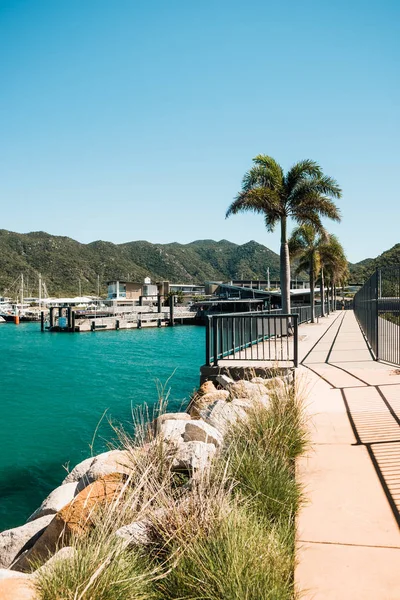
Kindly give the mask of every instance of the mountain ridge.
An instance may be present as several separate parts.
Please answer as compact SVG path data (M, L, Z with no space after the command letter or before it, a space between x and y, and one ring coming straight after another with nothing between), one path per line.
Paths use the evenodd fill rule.
M141 281L148 276L154 281L167 280L177 283L202 283L207 280L254 279L266 279L269 266L271 279L279 277L279 256L275 252L253 240L241 245L225 240L195 240L187 244L173 242L162 244L139 240L117 244L99 239L85 245L67 236L57 236L41 231L23 234L0 229L0 294L9 295L14 282L23 272L28 290L37 288L38 274L42 275L50 295L66 294L77 295L80 286L82 294L96 294L98 275L101 283L101 292L105 291L104 281L115 279L127 279Z

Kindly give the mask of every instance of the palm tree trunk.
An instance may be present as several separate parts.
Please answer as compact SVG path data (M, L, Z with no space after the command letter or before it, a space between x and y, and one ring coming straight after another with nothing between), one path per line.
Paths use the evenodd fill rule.
M310 293L311 315L311 323L315 323L315 281L314 262L314 258L313 253L310 260Z
M289 314L291 310L290 295L290 261L287 234L287 224L286 217L282 217L281 222L281 235L280 258L280 270L281 288L282 310L284 314Z
M320 287L321 307L321 316L324 317L325 315L325 287L324 274L324 270L322 266L321 270L321 274L320 276L321 278L320 283Z

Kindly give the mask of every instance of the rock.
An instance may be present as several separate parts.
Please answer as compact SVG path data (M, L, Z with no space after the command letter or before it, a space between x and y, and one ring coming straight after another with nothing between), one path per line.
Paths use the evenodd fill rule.
M74 498L78 485L75 481L70 483L67 483L58 487L50 493L48 497L44 500L39 508L28 518L27 522L30 522L43 516L56 513L69 503Z
M216 446L213 444L208 444L204 442L196 441L192 441L180 445L175 456L174 457L172 465L172 469L176 471L183 471L191 473L204 470L210 463L216 452Z
M219 400L212 405L201 411L200 414L204 421L210 424L217 429L224 435L228 430L230 425L235 424L240 419L246 419L246 412L242 407L233 402L228 402Z
M258 400L260 396L256 396L258 397L253 399L245 398L235 398L232 400L230 402L231 407L237 407L242 409L247 412L248 411L254 407Z
M190 420L191 418L189 414L185 412L181 412L177 413L166 413L161 415L151 423L155 434L159 434L163 423L168 420Z
M262 384L265 385L266 379L265 379L261 377L255 377L250 380L251 384L252 383Z
M43 565L30 575L24 575L29 577L29 576L33 578L40 574L41 575L47 571L51 570L53 566L57 563L61 561L67 560L71 560L74 558L76 551L73 547L68 546L63 548L62 548L57 552ZM18 573L19 575L23 575L22 573Z
M249 381L242 380L235 383L229 387L229 399L240 398L253 398L263 394L265 394L265 386L262 384L249 382Z
M260 404L265 408L268 409L270 406L270 396L267 394L266 394L259 396L255 401L256 405L257 403Z
M180 419L181 420L166 420L161 424L160 429L160 435L164 442L178 444L183 441L183 435L188 421Z
M195 396L192 401L189 407L189 412L191 417L195 419L200 419L200 411L205 408L209 405L214 403L218 400L227 400L229 396L229 392L226 390L217 390L214 392L205 394L202 396Z
M265 387L269 390L276 390L278 391L285 390L291 386L292 382L292 381L289 376L283 376L281 377L276 377L268 379L265 382Z
M94 458L92 464L88 470L78 482L76 493L81 492L86 486L103 477L110 474L117 473L128 475L131 473L133 467L132 456L128 451L116 450L101 454Z
M37 593L33 582L26 578L22 577L15 578L9 578L0 580L0 600L39 600L39 597Z
M267 379L264 384L267 389L271 389L279 388L277 389L284 387L285 384L281 377L272 377L274 378Z
M223 441L223 437L219 431L216 428L202 420L198 420L187 423L184 434L183 438L184 442L197 441L214 444L217 447L221 446Z
M217 389L212 381L205 381L200 387L196 395L202 396L203 395L217 391Z
M12 578L28 578L32 577L28 574L23 573L8 569L0 569L0 580Z
M82 491L66 506L58 513L54 517L44 532L26 554L13 564L13 570L24 571L32 571L31 560L44 560L53 555L57 548L68 545L71 535L80 536L92 528L94 515L96 510L109 504L116 499L123 489L122 476L119 472L105 476L89 485ZM34 520L31 524L39 522Z
M216 378L217 383L221 385L224 389L229 389L230 386L236 382L226 375L220 374L222 375L218 375Z
M138 546L145 546L152 543L151 532L151 522L147 520L141 520L122 527L116 531L115 535L123 540L127 548L131 549Z
M73 482L78 482L89 469L95 457L89 457L78 464L74 468L67 476L63 481L62 485ZM101 454L96 457L97 458L103 455ZM106 452L105 454L110 454Z
M53 519L55 515L47 515L19 527L4 531L0 535L0 568L8 568L21 553L33 546L38 539L43 533L45 529Z

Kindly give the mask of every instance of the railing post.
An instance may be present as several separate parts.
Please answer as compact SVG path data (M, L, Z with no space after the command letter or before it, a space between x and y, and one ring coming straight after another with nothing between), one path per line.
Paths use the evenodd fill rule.
M213 362L214 366L218 366L218 317L215 316L213 320Z
M208 316L206 318L206 359L205 364L208 366L212 365L211 364L211 357L210 353L211 347L211 326L210 324L212 317Z
M381 296L381 269L377 269L376 286L376 295L375 293L376 301L376 309L375 313L376 329L376 358L379 359L379 299Z
M294 365L297 369L298 365L298 315L293 315L294 321Z

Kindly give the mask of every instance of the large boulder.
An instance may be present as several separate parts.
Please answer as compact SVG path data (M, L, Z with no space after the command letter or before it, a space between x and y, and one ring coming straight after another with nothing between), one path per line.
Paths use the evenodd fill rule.
M220 400L200 412L201 416L206 423L208 423L217 429L224 435L228 432L230 426L236 423L241 419L246 419L246 412L244 408L238 404L236 400L229 402Z
M279 376L265 380L264 384L267 390L274 390L279 391L288 389L292 383L292 379L290 375L284 376Z
M89 468L79 481L77 487L77 493L83 490L86 486L107 475L117 473L128 475L132 472L133 464L133 457L128 451L114 450L101 454L94 458Z
M217 389L212 381L205 381L200 387L198 391L197 390L197 395L201 396L210 393L217 391Z
M78 484L75 481L70 483L67 483L58 487L50 493L48 497L44 500L39 508L28 518L28 522L32 521L46 515L55 514L70 502L74 497L76 493Z
M147 518L124 526L118 529L115 534L129 550L130 549L137 547L150 545L152 542L152 538L151 534L152 530L152 524Z
M0 580L12 578L26 578L30 579L31 575L19 572L9 569L5 569L1 568L0 571Z
M28 574L18 573L18 575L23 575L34 578L35 576L46 574L47 571L51 571L55 564L65 561L71 561L74 557L76 553L75 547L66 546L57 551L51 558L33 573L29 575ZM15 570L14 573L17 573Z
M189 406L189 412L190 416L194 419L199 419L200 417L201 410L212 404L218 400L224 400L228 399L229 395L229 391L225 390L216 390L216 391L205 394L201 396L195 395L192 400Z
M36 560L46 560L55 553L56 549L68 545L72 534L79 537L92 528L94 524L95 515L97 510L106 506L117 499L123 491L122 476L119 472L105 476L90 484L82 491L66 506L54 516L47 528L32 547L13 564L13 569L24 572L32 570L31 561Z
M16 578L9 578L0 580L0 600L39 600L34 583L30 579L22 577L18 577Z
M152 423L152 427L156 435L160 433L162 425L165 421L174 420L184 420L186 421L191 419L190 415L185 412L180 412L178 413L165 413L156 418Z
M214 444L217 447L221 446L223 440L223 436L216 428L202 420L196 420L190 422L186 425L183 438L184 442L197 441Z
M240 398L255 398L266 393L265 386L259 383L252 383L245 380L241 380L229 386L229 399Z
M256 376L257 377L253 377L250 381L252 383L260 384L264 385L266 380L266 379L262 377Z
M0 535L0 568L8 568L22 552L32 547L45 530L54 517L54 515L47 515L19 527L4 531Z
M176 420L172 419L168 419L161 424L159 434L163 441L169 443L175 444L175 445L179 444L183 441L183 437L188 420L186 419L182 419Z
M225 389L229 389L229 387L235 383L233 379L232 379L228 376L224 374L218 374L216 378L217 383L223 387Z
M208 467L216 452L216 445L199 441L190 441L180 445L173 459L172 466L173 471L186 472L193 474L196 472L202 471Z
M95 457L90 457L77 464L73 469L65 478L62 483L63 484L74 482L78 482L89 469L94 460ZM110 453L108 452L102 453L107 455ZM103 455L99 454L97 458Z
M270 402L271 404L270 396L267 394L263 394L265 395L260 395L255 401L255 405L260 405L264 408L268 409L270 406Z

